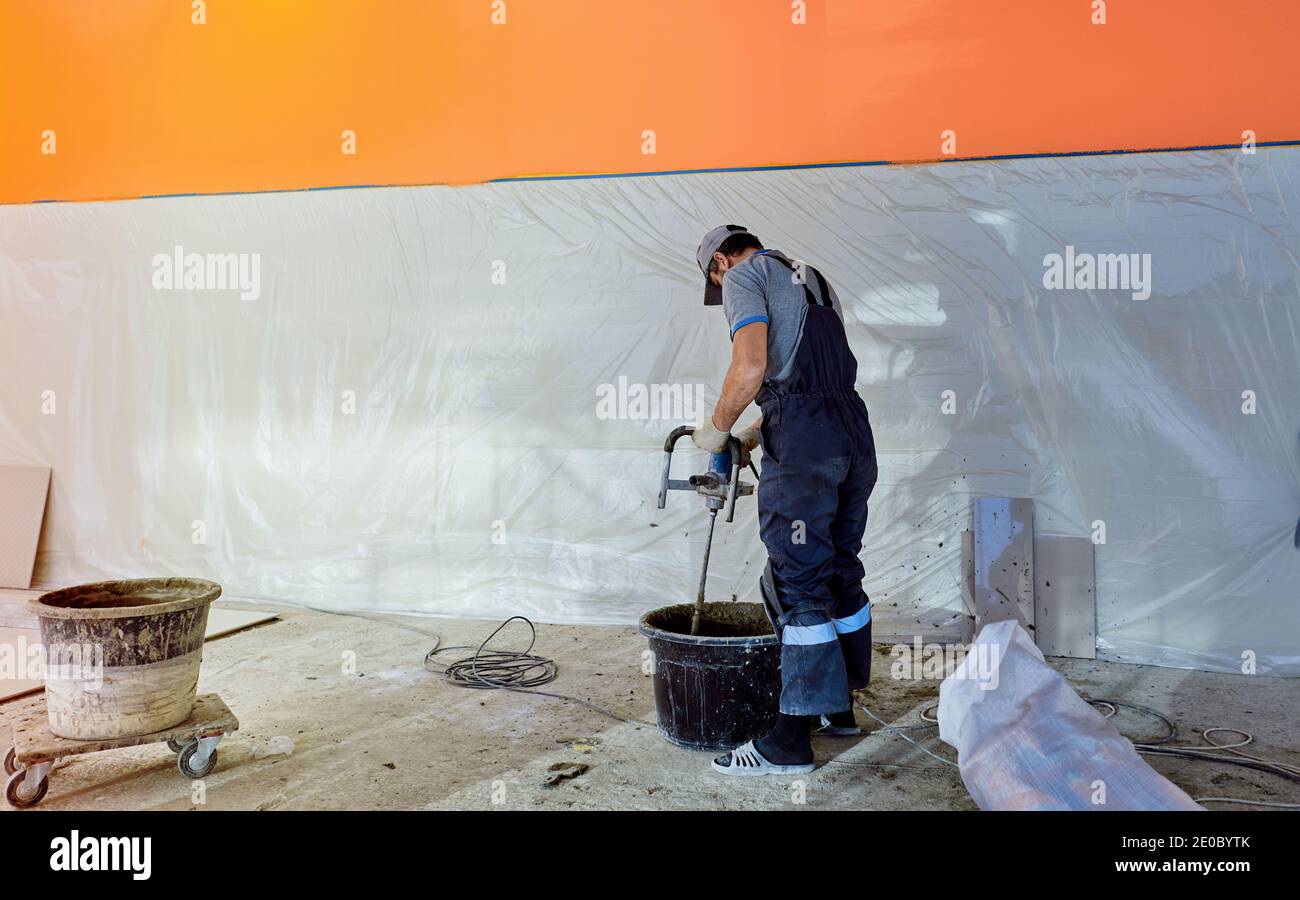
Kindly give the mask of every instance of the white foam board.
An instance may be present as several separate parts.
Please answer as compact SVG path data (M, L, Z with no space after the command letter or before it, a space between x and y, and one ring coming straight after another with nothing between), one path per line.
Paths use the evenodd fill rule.
M1096 659L1095 545L1089 537L1041 535L1034 539L1035 610L1035 640L1044 655Z

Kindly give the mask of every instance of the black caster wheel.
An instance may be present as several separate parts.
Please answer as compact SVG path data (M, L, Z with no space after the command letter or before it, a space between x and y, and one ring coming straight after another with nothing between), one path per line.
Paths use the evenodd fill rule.
M16 748L11 746L6 752L3 759L3 767L6 775L12 775L19 770L16 761Z
M214 748L201 768L196 768L195 759L199 750L199 743L196 741L185 746L178 755L178 768L182 775L191 779L201 779L211 772L215 767L217 760L217 752Z
M166 745L172 752L180 754L190 741L182 741L175 738L171 738L166 741Z
M5 795L7 802L14 808L21 809L35 806L45 797L49 787L49 776L43 778L33 793L29 794L24 792L26 774L25 770L11 774L6 784Z

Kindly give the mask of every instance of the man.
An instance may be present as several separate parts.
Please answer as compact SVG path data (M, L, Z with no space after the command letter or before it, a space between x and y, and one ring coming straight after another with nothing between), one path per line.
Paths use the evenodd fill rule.
M857 365L847 341L837 296L819 272L764 247L741 226L727 225L709 230L697 250L697 261L706 278L704 305L723 305L734 350L716 409L696 427L692 440L703 450L719 452L742 411L756 399L763 415L736 435L747 450L761 443L764 453L758 496L760 534L769 558L759 589L782 646L780 714L773 731L714 760L713 768L728 775L799 774L814 770L810 732L815 718L822 734L858 735L849 692L867 686L871 654L870 605L861 585L865 570L858 557L867 519L867 502L878 477L874 443L866 406L855 390Z

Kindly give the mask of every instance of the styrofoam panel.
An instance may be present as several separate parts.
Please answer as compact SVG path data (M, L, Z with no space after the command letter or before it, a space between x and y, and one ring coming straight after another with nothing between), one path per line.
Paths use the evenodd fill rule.
M1089 537L1039 535L1034 538L1034 572L1035 640L1044 655L1094 659L1096 655L1095 545Z
M974 592L977 631L986 624L1011 619L1018 622L1032 636L1035 631L1034 584L1034 528L1033 501L1026 498L980 497L973 504Z
M49 467L19 466L2 465L0 469L0 588L12 588L25 589L30 587L39 539L44 518L51 471Z

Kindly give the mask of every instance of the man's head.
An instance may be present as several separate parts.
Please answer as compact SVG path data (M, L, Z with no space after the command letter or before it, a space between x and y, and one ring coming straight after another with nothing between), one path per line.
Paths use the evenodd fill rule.
M704 237L697 250L697 261L706 279L704 305L721 305L723 278L728 270L743 261L755 251L763 249L761 242L741 225L723 225L710 230Z

